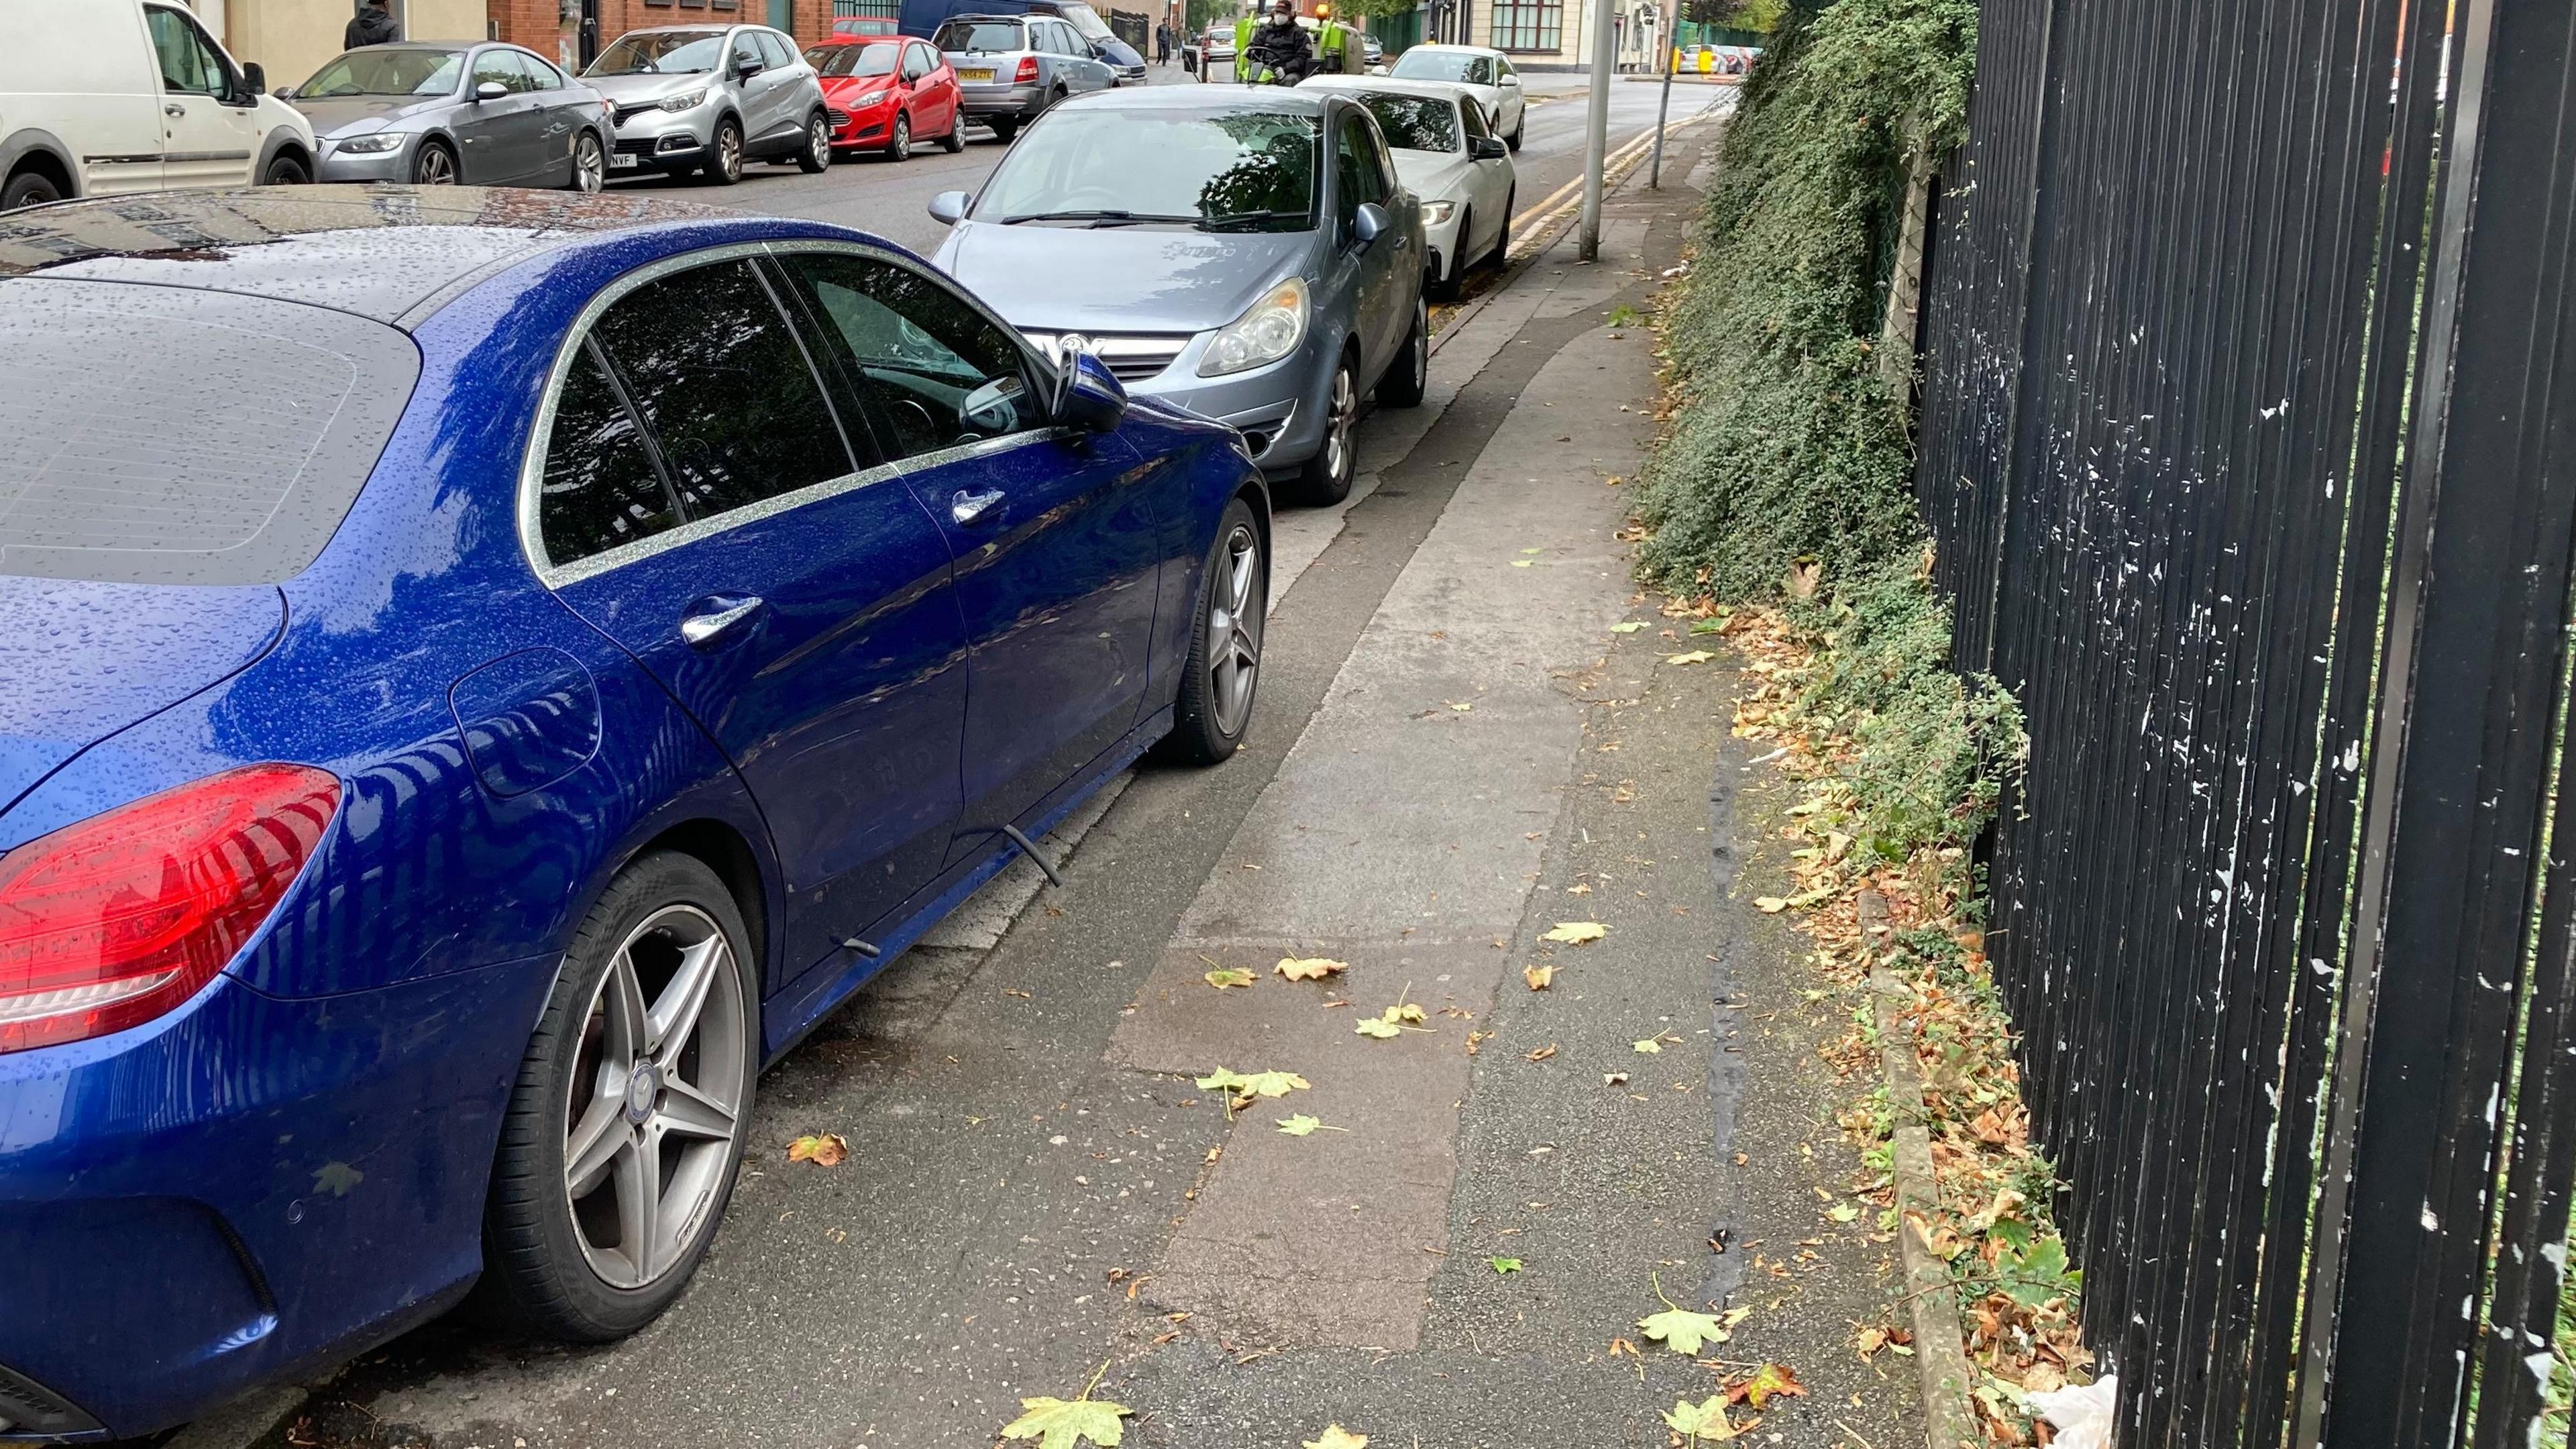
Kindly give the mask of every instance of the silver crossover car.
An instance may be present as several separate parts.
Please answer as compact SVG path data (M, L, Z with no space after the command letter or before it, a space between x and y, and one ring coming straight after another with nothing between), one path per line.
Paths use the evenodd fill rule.
M739 180L746 160L793 161L808 172L822 172L831 161L831 123L815 70L785 34L765 27L699 25L629 31L603 50L581 78L601 92L613 108L615 131L610 174L697 172L710 182L727 186Z
M1375 120L1352 96L1267 87L1173 86L1110 91L1063 102L1032 127L975 196L953 191L932 199L931 213L953 227L935 260L1044 349L1095 354L1135 393L1163 398L1237 427L1255 460L1297 501L1331 503L1347 495L1355 472L1352 433L1362 398L1373 386L1381 404L1410 407L1422 398L1428 351L1421 208L1399 184Z
M606 174L609 119L602 97L532 52L509 44L393 43L349 50L327 63L301 85L279 94L310 120L319 148L318 180L329 182L396 181L423 184L566 186L595 192Z

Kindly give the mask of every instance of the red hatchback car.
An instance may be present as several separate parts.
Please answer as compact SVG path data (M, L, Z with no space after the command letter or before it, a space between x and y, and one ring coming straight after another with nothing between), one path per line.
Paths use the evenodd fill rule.
M964 149L963 121L957 78L942 54L925 41L913 37L837 36L814 45L804 55L818 74L831 125L831 145L837 157L874 150L892 162L906 160L915 141L938 140L952 153Z

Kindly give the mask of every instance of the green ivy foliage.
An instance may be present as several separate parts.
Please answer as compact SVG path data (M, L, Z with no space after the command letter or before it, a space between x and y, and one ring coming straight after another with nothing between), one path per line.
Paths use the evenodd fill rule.
M1806 715L1831 717L1858 747L1839 771L1854 793L1861 838L1878 856L1895 863L1924 850L1968 846L1994 817L2003 782L2018 772L2027 748L2021 712L2012 694L1987 675L1962 676L1949 670L1952 615L1922 574L1919 557L1883 563L1837 592L1829 603L1795 606L1788 617L1819 636L1817 664L1804 682L1800 704Z
M1848 584L1879 563L1911 552L1922 537L1910 496L1911 454L1900 407L1869 355L1884 306L1884 269L1901 218L1907 160L1918 134L1938 153L1963 135L1975 44L1974 0L1841 0L1811 18L1795 12L1755 70L1727 134L1690 275L1667 318L1666 338L1683 401L1672 433L1646 472L1638 506L1652 533L1639 565L1649 582L1730 601L1775 598L1794 564L1817 561L1830 588Z

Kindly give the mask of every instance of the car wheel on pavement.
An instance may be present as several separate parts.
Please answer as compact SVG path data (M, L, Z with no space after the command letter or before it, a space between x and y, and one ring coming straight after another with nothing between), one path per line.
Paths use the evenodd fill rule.
M1525 129L1525 115L1516 122L1514 131L1506 138L1507 150L1516 153L1522 149L1523 134Z
M719 122L713 139L712 154L702 167L702 177L711 184L729 186L739 182L743 173L743 134L739 123L728 116Z
M596 193L604 187L607 154L598 136L590 131L582 131L575 137L572 153L572 173L568 188L583 193Z
M262 177L262 185L297 185L308 184L311 179L310 172L303 161L292 155L281 155L272 159Z
M30 169L9 177L4 188L0 188L0 212L62 200L63 192L52 178L41 172Z
M949 129L942 139L943 149L950 154L962 153L965 147L964 122L962 115L953 115Z
M900 163L908 159L911 152L911 137L908 116L898 112L883 155L888 162Z
M1473 207L1463 207L1452 255L1447 259L1444 273L1426 278L1427 286L1435 298L1444 302L1454 301L1462 290L1466 274L1473 262L1465 255L1473 232Z
M731 895L713 871L692 856L655 851L620 872L577 931L521 1065L503 1122L485 1217L486 1272L478 1287L486 1312L521 1330L577 1342L608 1342L645 1326L675 1299L693 1273L724 1212L744 1149L758 1063L758 1012L748 935Z
M416 154L412 169L412 182L416 185L455 185L459 180L456 156L442 142L431 141L423 144Z
M1007 146L1012 142L1021 124L1016 117L996 117L986 123L998 142Z
M1213 765L1236 752L1248 728L1256 689L1267 607L1268 562L1252 507L1239 497L1227 507L1205 566L1190 650L1178 697L1173 728L1158 749L1164 757L1187 764Z
M804 146L795 157L798 165L805 174L820 174L831 165L830 122L826 115L818 112L809 120Z
M1294 501L1311 506L1330 506L1347 498L1355 475L1355 429L1359 407L1358 360L1346 351L1334 374L1328 395L1323 437L1313 455L1302 465L1293 489Z
M1379 405L1396 408L1410 408L1420 405L1427 388L1428 342L1429 328L1426 302L1417 296L1411 328L1398 356L1378 382L1374 395Z

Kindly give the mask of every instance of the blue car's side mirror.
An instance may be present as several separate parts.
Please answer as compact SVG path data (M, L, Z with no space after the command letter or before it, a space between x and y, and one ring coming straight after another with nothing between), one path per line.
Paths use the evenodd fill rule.
M960 189L935 194L927 204L928 214L944 225L953 225L964 217L972 201L971 194Z
M1364 249L1371 245L1388 227L1390 219L1383 207L1373 202L1360 204L1355 213L1351 227L1351 237L1357 247Z
M1062 375L1054 412L1057 423L1093 433L1109 433L1120 425L1128 406L1128 397L1121 383L1102 360L1087 353L1078 355Z

